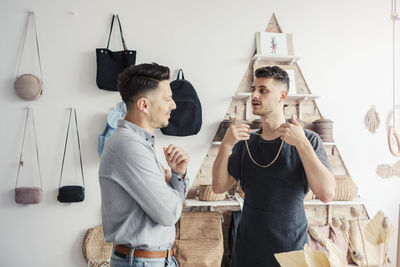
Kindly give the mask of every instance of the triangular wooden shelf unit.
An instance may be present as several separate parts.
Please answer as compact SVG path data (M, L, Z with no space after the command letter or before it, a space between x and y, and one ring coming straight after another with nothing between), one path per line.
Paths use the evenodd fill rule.
M259 55L255 52L253 57L249 60L249 64L232 99L229 107L217 131L205 158L201 165L188 197L191 201L186 201L185 206L204 206L203 203L194 201L196 197L196 193L202 185L211 185L212 181L212 166L218 152L220 143L233 118L249 124L252 129L259 129L261 124L258 116L253 115L251 111L251 88L254 78L254 70L263 66L271 66L276 65L287 70L293 70L295 86L296 92L289 92L289 96L284 109L285 116L288 120L294 113L306 129L312 129L312 122L322 118L321 113L315 101L318 96L312 94L297 63L298 57L290 56L286 57L275 57ZM348 182L353 183L353 194L357 188L352 180L343 160L335 143L327 141L324 145L334 174L337 182L337 190L343 190L343 182ZM275 14L273 14L266 29L267 32L283 33L277 20ZM309 196L305 202L311 205L315 205L315 200L308 202L306 201L313 199ZM216 202L207 202L210 207L214 203L214 206L221 206ZM229 193L233 193L237 188L233 188ZM355 204L360 203L359 199L353 203Z
M299 58L294 56L284 57L275 57L259 55L255 52L243 76L226 113L219 127L205 158L202 163L184 205L184 210L199 210L204 211L211 210L220 212L224 218L223 229L225 244L224 258L230 255L229 247L227 241L230 234L229 229L232 211L240 211L239 201L232 197L217 201L199 201L196 197L202 185L210 185L212 181L212 166L218 152L221 141L233 118L249 124L253 130L260 128L260 120L252 114L250 99L254 69L263 66L277 65L285 69L293 70L296 92L289 92L289 101L286 102L284 112L288 120L295 113L305 128L312 129L312 122L322 117L315 100L318 96L312 94L297 63ZM355 206L360 212L360 219L370 219L362 200L354 197L357 193L357 188L351 178L337 147L334 142L326 142L324 144L336 181L336 196L342 197L353 195L349 201L334 201L325 203L313 198L312 191L305 201L305 209L309 225L325 225L331 223L332 217L336 217L351 220L350 209ZM281 29L274 14L273 14L266 29L267 32L283 33ZM229 195L234 195L239 188L235 186L229 190ZM347 187L348 183L353 185L352 190Z

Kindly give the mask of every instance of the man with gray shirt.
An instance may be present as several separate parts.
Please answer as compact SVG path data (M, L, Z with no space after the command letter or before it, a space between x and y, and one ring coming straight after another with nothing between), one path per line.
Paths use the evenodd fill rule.
M121 96L127 107L127 114L123 120L118 121L118 128L105 145L101 159L99 172L102 206L102 221L105 240L114 244L113 253L111 259L111 267L140 266L178 266L174 256L173 244L175 237L175 225L181 214L183 202L189 189L189 180L186 174L189 157L185 151L173 145L163 148L165 157L172 173L165 171L156 156L154 129L167 126L171 111L176 108L169 83L169 68L153 63L128 67L119 75L118 88Z

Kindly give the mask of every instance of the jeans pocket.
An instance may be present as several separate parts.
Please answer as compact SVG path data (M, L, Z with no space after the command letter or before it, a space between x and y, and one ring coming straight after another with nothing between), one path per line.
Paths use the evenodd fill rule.
M166 265L165 259L160 259L162 258L155 260L156 259L151 259L147 260L142 258L138 259L135 259L134 262L133 267L165 267Z
M171 257L171 262L174 264L176 264L171 266L176 267L174 266L179 267L179 265L176 259L174 258L176 257Z
M110 261L110 267L128 267L129 265L129 261L128 259L124 259L120 257L113 254L112 255Z

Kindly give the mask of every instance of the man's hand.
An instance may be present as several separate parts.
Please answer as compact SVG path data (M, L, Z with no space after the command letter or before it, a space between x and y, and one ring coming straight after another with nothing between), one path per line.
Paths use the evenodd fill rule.
M308 142L308 140L305 135L303 127L299 124L295 118L294 114L291 119L291 123L284 123L278 128L275 130L280 134L280 138L284 141L290 145L292 145L296 146L296 147L304 142Z
M172 170L173 172L184 175L186 172L189 160L189 156L185 151L180 148L171 144L167 147L163 147L165 157L167 162L169 166Z
M169 184L172 176L172 174L169 170L164 168L164 166L162 166L165 176L165 180L167 184Z
M230 127L228 128L222 141L221 144L224 145L228 146L232 148L236 143L242 140L248 140L250 136L249 134L250 128L250 126L246 124L237 124L236 118L234 118L232 123Z

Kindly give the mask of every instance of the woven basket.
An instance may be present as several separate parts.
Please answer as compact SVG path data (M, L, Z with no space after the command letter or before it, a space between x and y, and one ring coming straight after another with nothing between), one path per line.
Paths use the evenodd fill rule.
M200 186L199 195L199 200L204 201L213 201L224 200L226 197L226 193L218 194L214 193L212 190L212 186L210 185L202 185Z
M345 201L349 201L353 200L357 197L358 189L358 188L350 176L346 175L342 175L344 176L335 176L336 185L335 192L335 199L333 200Z
M176 239L175 243L176 253L176 258L179 263L179 267L216 267L221 266L221 262L224 254L224 240L222 228L221 215L219 212L193 212L183 211L179 220L176 225Z
M240 183L238 183L237 190L237 192L241 197L243 200L245 198L245 194L243 190L240 185Z
M98 226L87 231L83 240L82 247L82 251L84 259L88 264L90 260L89 266L94 267L102 267L109 266L109 262L112 254L113 244L105 241L103 232L102 225Z
M305 195L304 201L308 201L314 199L315 198L314 194L310 189L309 191L306 196Z

